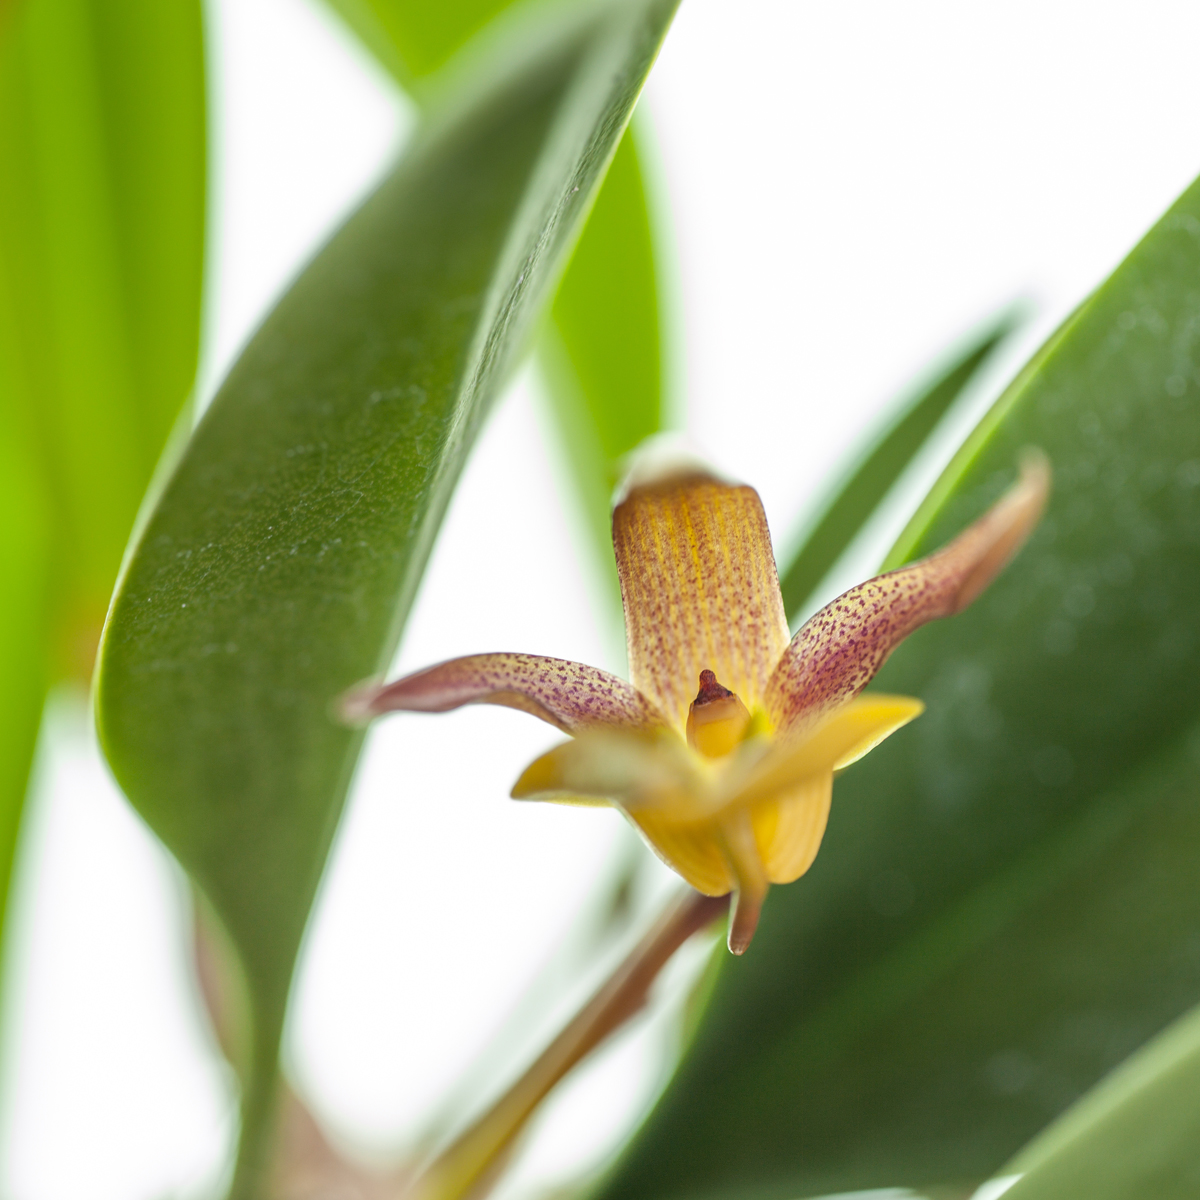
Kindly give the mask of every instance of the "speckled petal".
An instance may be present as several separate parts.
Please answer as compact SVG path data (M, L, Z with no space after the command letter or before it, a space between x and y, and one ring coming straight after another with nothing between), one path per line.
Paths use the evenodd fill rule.
M592 667L560 659L513 653L477 654L448 661L385 685L368 685L351 692L342 703L343 717L356 723L393 711L441 713L469 704L482 703L512 707L534 715L567 733L608 726L637 729L664 725L663 718L637 689L618 677Z
M751 814L756 838L769 881L778 884L790 883L806 872L814 860L821 844L829 812L834 775L830 772L810 779L770 801L762 802L753 808Z
M766 689L766 708L781 737L801 733L821 716L863 690L901 640L929 621L958 613L973 601L1015 554L1039 520L1049 494L1050 472L1045 456L1031 453L1023 464L1020 480L1001 500L948 546L919 562L878 577L848 591L810 619L796 635L775 670Z
M631 680L681 730L703 669L710 670L750 708L760 701L771 672L787 645L788 633L767 524L759 497L751 487L729 485L701 474L636 486L614 511L613 525L614 546L624 601Z

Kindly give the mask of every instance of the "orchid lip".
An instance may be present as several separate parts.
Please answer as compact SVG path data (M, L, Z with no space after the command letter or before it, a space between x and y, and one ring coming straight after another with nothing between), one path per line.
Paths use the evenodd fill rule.
M689 746L707 758L718 759L726 757L738 747L751 723L751 715L740 699L734 692L720 684L712 670L704 669L699 676L699 690L689 709L686 725L686 735Z

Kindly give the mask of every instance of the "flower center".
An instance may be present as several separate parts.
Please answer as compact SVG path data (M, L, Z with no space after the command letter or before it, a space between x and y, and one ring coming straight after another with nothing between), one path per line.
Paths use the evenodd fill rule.
M686 728L688 744L706 757L719 758L729 754L742 740L750 720L750 714L741 700L731 691L719 683L713 671L704 669L699 676L700 688L690 707Z

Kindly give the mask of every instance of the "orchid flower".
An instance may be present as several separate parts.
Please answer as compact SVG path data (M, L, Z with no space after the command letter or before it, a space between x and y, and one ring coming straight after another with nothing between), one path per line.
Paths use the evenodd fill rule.
M443 712L483 702L520 709L555 726L571 738L532 762L511 790L515 799L617 807L634 824L660 858L702 894L735 894L727 944L734 954L745 952L769 886L797 880L812 864L825 831L834 776L924 710L920 699L862 692L898 643L926 622L958 613L981 593L1020 547L1039 519L1050 488L1045 457L1031 452L1014 487L954 541L929 557L851 588L816 614L790 639L765 515L758 494L749 486L728 484L693 465L633 476L613 514L613 538L626 622L630 682L596 668L560 659L513 653L476 654L448 661L385 685L357 688L343 703L347 719L363 720L391 711Z

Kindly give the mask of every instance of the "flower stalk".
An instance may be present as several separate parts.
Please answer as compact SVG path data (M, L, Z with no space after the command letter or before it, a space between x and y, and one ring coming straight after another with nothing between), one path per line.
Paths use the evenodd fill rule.
M406 1200L480 1200L498 1176L520 1132L543 1099L572 1068L645 1006L651 985L679 948L728 909L729 896L708 897L688 889L673 898L660 918L610 976L514 1084L491 1107L437 1155L413 1183Z

